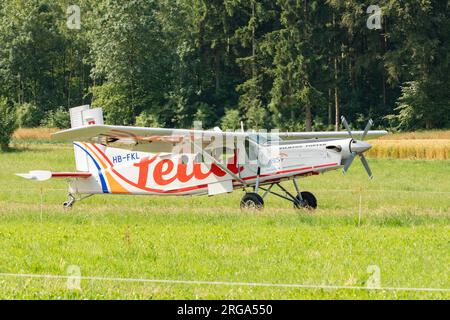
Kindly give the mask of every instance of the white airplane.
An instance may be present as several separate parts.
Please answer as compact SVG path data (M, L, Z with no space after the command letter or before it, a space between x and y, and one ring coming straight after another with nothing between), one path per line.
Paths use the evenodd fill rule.
M70 110L72 128L53 134L52 139L59 142L68 141L73 142L77 172L32 171L26 174L16 174L30 180L44 181L53 178L65 178L69 180L69 199L64 203L64 207L71 207L76 202L97 194L162 195L215 195L229 193L236 189L242 189L246 192L241 201L241 208L263 208L266 195L271 194L292 202L295 208L316 209L317 201L312 193L300 190L296 178L317 175L328 171L342 169L345 173L358 155L371 179L372 174L364 154L372 146L363 140L368 137L373 138L387 134L387 131L370 131L373 122L370 120L364 131L352 132L344 117L342 121L347 130L342 132L242 132L223 132L217 128L213 130L196 130L149 128L104 125L102 108L92 109L88 106L81 106ZM296 193L289 192L280 182L292 179ZM274 191L275 185L279 188L278 192Z

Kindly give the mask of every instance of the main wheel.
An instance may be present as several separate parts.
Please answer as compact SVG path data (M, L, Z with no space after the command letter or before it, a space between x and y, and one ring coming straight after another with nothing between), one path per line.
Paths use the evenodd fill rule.
M263 208L264 206L264 201L262 197L259 194L255 193L246 193L242 199L240 203L241 210L242 209L254 209L258 210Z
M296 198L298 203L294 203L294 208L298 209L303 208L305 208L309 210L315 210L317 207L317 200L315 196L311 193L306 191L305 192L301 192L302 201L298 195Z

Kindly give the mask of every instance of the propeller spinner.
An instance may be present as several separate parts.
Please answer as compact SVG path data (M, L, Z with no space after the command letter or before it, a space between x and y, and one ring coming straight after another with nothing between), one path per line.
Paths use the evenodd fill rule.
M343 173L346 173L352 164L356 156L358 155L365 169L368 174L370 179L373 179L373 175L366 158L364 155L364 153L373 147L368 143L363 141L367 135L373 125L373 121L369 120L368 124L367 124L362 136L361 135L361 140L355 140L349 125L344 116L342 116L341 121L344 126L347 130L352 140L350 144L350 148L351 156L346 160L344 164Z

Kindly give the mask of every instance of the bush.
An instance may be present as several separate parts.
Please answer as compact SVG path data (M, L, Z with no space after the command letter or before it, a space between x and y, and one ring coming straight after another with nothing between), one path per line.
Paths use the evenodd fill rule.
M143 127L151 127L156 128L161 127L161 125L158 120L157 116L156 116L152 114L148 111L144 111L137 117L136 118L136 126Z
M447 126L450 120L450 97L447 88L441 88L440 82L434 83L429 80L422 80L420 81L413 81L404 83L401 88L401 95L396 102L397 106L394 110L398 113L394 115L389 115L384 118L397 130L404 131L410 131L424 128L428 129L426 130L440 128Z
M201 122L201 127L204 128L210 128L214 126L215 125L214 120L215 119L214 106L210 106L209 104L202 102L196 102L193 107L197 110L194 116L194 121L199 122Z
M134 121L133 110L128 97L127 89L120 85L115 83L106 83L102 85L91 88L92 95L96 98L92 102L92 107L102 107L105 113L105 117L106 123L114 125L131 125Z
M239 110L235 109L228 109L230 110L226 110L225 114L221 120L221 126L223 130L236 130L240 128L240 123L241 119L240 117Z
M17 117L15 111L10 107L6 98L0 97L0 150L4 151L8 150L10 141L12 136L14 132L17 128Z
M15 106L16 110L18 125L23 128L31 128L38 127L41 123L44 114L37 106L30 103L26 103L22 104L18 104Z
M50 128L56 128L63 129L70 128L70 116L68 111L66 111L64 107L60 107L56 109L56 110L48 112L42 123L42 125Z

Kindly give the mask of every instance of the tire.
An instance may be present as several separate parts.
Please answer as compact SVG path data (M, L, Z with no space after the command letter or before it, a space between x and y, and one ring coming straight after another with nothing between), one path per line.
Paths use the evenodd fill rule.
M310 210L315 210L317 207L317 200L315 196L311 193L306 191L305 192L301 192L301 194L303 201L301 201L299 196L296 197L299 203L294 203L294 208L299 209L304 208Z
M260 195L256 193L249 193L245 194L240 203L241 210L242 209L249 209L258 210L263 209L264 205L264 201Z

